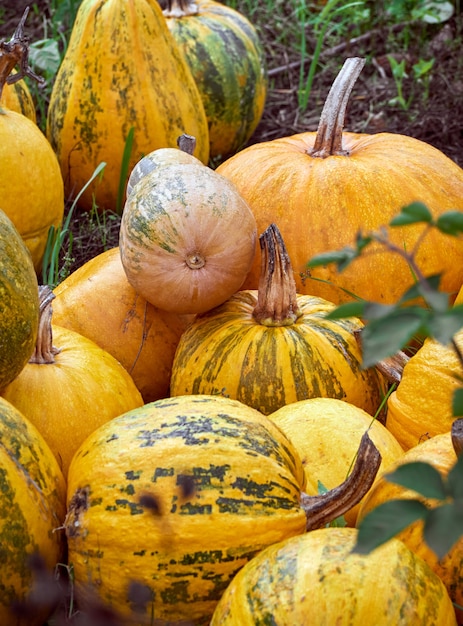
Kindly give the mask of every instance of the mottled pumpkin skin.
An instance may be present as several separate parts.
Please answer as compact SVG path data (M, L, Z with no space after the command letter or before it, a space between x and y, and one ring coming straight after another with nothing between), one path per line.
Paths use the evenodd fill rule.
M189 396L157 401L118 417L97 430L86 440L74 458L68 476L68 518L66 523L70 560L73 564L76 588L82 607L93 592L122 615L130 616L129 585L134 582L147 588L147 610L133 618L136 624L151 624L152 615L164 623L204 624L209 622L216 603L238 569L263 548L284 538L304 532L306 519L299 501L304 484L304 475L300 460L284 435L268 418L238 402L218 396Z
M343 482L351 471L357 455L362 436L367 431L381 455L381 468L385 468L403 456L404 451L395 438L385 426L365 411L347 402L333 398L313 398L291 403L270 414L269 418L280 427L297 450L302 461L306 477L306 494L311 495L318 495L320 482L326 489L333 489ZM360 502L343 515L348 526L355 526Z
M0 209L0 391L16 377L28 361L34 350L37 334L39 310L38 288L37 279L30 254L17 230L8 216Z
M0 108L6 107L6 108L21 114L27 117L36 124L36 111L34 102L28 86L24 80L20 80L12 84L5 83L0 100ZM12 74L16 73L14 70Z
M201 94L209 126L210 146L210 157L223 159L235 153L243 147L250 138L261 118L265 105L267 90L266 59L256 30L249 20L237 11L221 3L210 0L200 0L189 5L196 5L196 11L190 14L188 5L184 15L177 17L166 11L167 24L188 64Z
M233 184L208 167L201 164L179 162L158 167L139 180L127 199L121 221L119 243L122 263L129 282L148 302L161 309L179 314L191 314L202 313L222 303L240 288L253 262L257 233L254 215Z
M45 566L51 571L64 557L64 531L59 529L64 522L66 490L64 478L52 453L39 431L15 408L4 399L0 398L0 587L0 623L4 626L40 626L45 622L53 607L37 608L33 614L20 618L10 611L11 602L23 602L32 588L32 572L27 559L38 552L42 558Z
M189 318L166 312L156 308L135 291L128 281L122 266L118 247L114 247L91 259L71 274L54 289L55 298L52 302L54 323L79 333L93 341L117 359L129 373L143 397L144 402L150 402L167 396L175 351L182 333L188 324Z
M450 431L454 418L452 405L453 393L462 386L458 377L463 376L463 369L454 349L429 338L425 340L422 346L405 365L400 383L388 399L387 426L405 450L409 449L436 435ZM463 330L454 335L458 346L463 350Z
M132 127L134 131L133 145L129 161L129 172L143 155L157 148L175 147L177 139L182 133L193 135L197 141L195 155L205 164L209 156L209 139L206 116L200 95L190 71L177 48L156 0L84 0L78 10L66 53L55 80L48 110L47 135L58 156L67 192L75 195L85 185L101 162L107 163L102 178L91 185L81 198L81 207L90 209L93 203L92 194L96 195L96 203L100 209L116 210L122 161L127 138Z
M411 137L387 133L369 134L343 133L343 148L348 152L347 156L312 157L308 154L314 146L316 132L309 132L249 146L220 165L217 171L234 182L256 216L258 232L262 232L272 221L278 224L294 268L299 292L319 296L336 303L352 299L352 293L364 299L387 303L395 303L414 282L406 261L399 256L378 246L376 253L363 255L340 274L334 264L310 270L313 277L333 284L305 278L307 262L316 254L354 245L359 230L365 233L385 225L406 205L414 201L424 202L435 216L447 210L463 209L463 169L434 147ZM416 261L426 275L443 272L441 287L444 291L456 293L463 282L463 246L458 239L433 231L420 243ZM391 241L411 251L423 229L423 224L389 229ZM257 289L260 272L260 263L256 259L243 288Z
M39 430L57 459L65 477L73 455L84 439L100 425L124 412L143 405L143 399L132 378L115 358L92 341L69 329L52 325L53 345L60 350L53 363L27 363L19 375L2 391L2 396L22 412Z
M309 624L320 626L356 626L360 624L380 626L452 626L456 624L453 606L442 582L434 572L399 540L393 539L367 555L352 553L356 538L356 530L349 528L325 528L294 537L269 547L251 560L237 575L223 595L214 613L210 626L232 626L272 624L292 625Z
M365 498L360 508L357 522L359 525L368 513L382 503L394 499L416 498L418 494L384 478L385 471L391 472L402 464L417 461L429 463L445 477L456 462L457 458L452 444L450 432L446 432L435 436L409 450L386 470L380 470L377 481ZM439 561L434 552L428 547L423 538L423 523L419 521L412 524L398 534L397 538L404 542L410 549L426 562L439 576L446 586L452 601L463 607L463 537L458 541L447 555ZM458 624L463 624L463 610L456 610ZM434 507L436 503L429 499L421 499L428 507Z
M252 314L257 302L257 290L245 290L237 293L222 305L196 319L183 334L178 345L172 369L171 396L190 393L221 394L238 400L268 415L289 403L314 397L329 397L345 400L372 414L377 410L381 401L382 388L381 379L375 369L362 370L360 352L353 332L363 327L361 321L354 318L343 320L326 320L323 316L334 308L333 304L320 298L299 295L297 301L303 314L290 326L271 327L262 325L256 321Z
M44 135L34 122L17 112L5 109L0 116L0 208L10 217L30 251L36 271L40 271L50 226L58 227L62 222L64 211L64 187L60 169L55 153Z

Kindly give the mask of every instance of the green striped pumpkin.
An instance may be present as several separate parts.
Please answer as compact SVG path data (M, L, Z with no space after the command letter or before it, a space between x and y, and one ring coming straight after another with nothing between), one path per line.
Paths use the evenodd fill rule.
M264 547L282 539L305 532L306 516L300 502L301 490L304 486L304 472L299 458L284 435L268 418L236 401L217 396L187 396L182 398L162 399L118 417L99 428L84 443L75 455L68 474L68 516L66 524L70 561L73 565L76 589L83 610L94 593L120 615L131 615L131 603L137 592L147 600L145 611L137 616L137 624L152 624L151 617L171 623L186 621L191 624L207 623L219 598L239 568Z
M119 209L128 173L143 156L158 148L176 147L178 137L186 132L196 138L195 157L207 164L209 156L209 138L207 121L198 88L168 28L157 0L83 0L79 7L67 50L53 85L47 117L47 135L58 156L68 194L75 194L83 188L101 162L106 162L103 176L89 186L80 198L81 207L91 209L95 196L99 209ZM130 159L125 163L126 147L130 147ZM131 129L134 143L130 146Z
M35 348L38 327L39 313L39 302L37 278L31 256L22 238L8 215L0 209L0 391L6 387L20 372L29 360Z
M356 530L351 528L322 528L304 535L291 538L267 548L242 568L223 595L214 613L210 626L314 625L319 626L392 626L457 626L452 603L443 583L427 564L397 539L392 539L367 555L353 552L356 539Z
M221 160L235 153L246 144L260 121L264 109L267 92L267 79L265 55L255 27L243 14L215 0L167 0L164 12L170 30L191 70L201 95L209 125L210 145L210 156Z
M33 575L29 559L38 553L51 576L56 565L64 558L64 533L61 529L64 520L66 489L64 478L53 454L40 433L20 412L4 399L0 398L0 606L0 623L4 626L42 626L54 607L46 604L46 595L40 595L32 613L19 616L10 609L13 604L24 603L32 589Z
M180 338L173 364L170 389L171 396L190 394L221 394L238 400L268 415L290 403L314 397L326 397L344 400L372 414L378 409L382 394L382 380L375 369L361 369L361 353L354 333L362 329L363 323L357 318L329 320L324 317L336 306L320 298L297 294L290 264L281 269L282 257L289 264L281 237L273 224L261 237L265 247L274 236L278 239L269 247L277 253L264 258L262 280L258 290L242 290L214 309L196 318Z

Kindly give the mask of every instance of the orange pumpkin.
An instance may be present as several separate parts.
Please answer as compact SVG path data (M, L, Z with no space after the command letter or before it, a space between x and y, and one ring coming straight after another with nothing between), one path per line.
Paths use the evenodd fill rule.
M311 270L312 281L308 277L306 263L316 254L351 246L360 230L364 232L375 230L387 224L403 206L415 201L425 202L435 217L445 210L463 209L463 169L434 147L411 137L389 133L368 134L343 132L344 117L350 92L363 66L363 59L353 58L347 60L328 96L317 132L308 132L252 145L233 156L215 170L232 181L254 212L260 233L272 222L278 223L292 260L299 292L319 296L336 303L351 299L353 293L365 299L386 303L395 303L414 280L405 260L378 245L375 253L364 255L339 274L333 264ZM425 275L443 272L442 290L455 293L463 282L463 247L460 240L432 231L421 243L416 258ZM413 248L424 228L420 225L388 229L388 235L394 243L409 250ZM259 277L259 264L256 260L242 288L256 289Z
M91 259L71 274L54 289L53 312L54 324L77 332L91 340L118 360L131 375L146 403L168 396L172 364L176 347L183 331L188 323L188 319L156 308L139 295L128 282L121 262L119 248L115 247Z

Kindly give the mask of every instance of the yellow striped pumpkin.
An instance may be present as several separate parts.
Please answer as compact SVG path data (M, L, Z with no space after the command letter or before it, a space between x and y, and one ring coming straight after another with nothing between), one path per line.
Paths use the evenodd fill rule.
M7 83L4 85L0 100L0 107L4 107L28 117L31 121L36 122L36 111L34 102L30 91L26 83L23 79L11 84ZM16 73L14 70L12 74Z
M266 546L328 521L325 514L326 498L304 499L304 473L299 457L280 429L259 412L236 401L219 396L200 395L161 399L115 418L91 434L76 453L68 473L68 514L65 525L78 598L83 611L95 595L119 614L127 617L132 616L137 624L168 623L204 624L208 622L219 598L239 568ZM134 616L132 609L136 597L145 599L145 608ZM336 516L331 504L339 505L330 492L330 513ZM345 492L347 499L342 506L348 506L354 492ZM368 469L372 457L363 457ZM375 451L374 467L376 472L378 459Z
M336 306L320 298L297 294L289 260L277 227L273 225L261 236L264 248L262 275L258 290L244 290L237 293L223 304L196 318L183 334L178 344L173 364L170 391L172 396L188 394L221 394L238 400L268 415L287 404L314 397L327 397L345 400L372 414L379 408L382 392L382 381L376 370L361 368L361 354L354 333L364 327L359 319L328 320L324 317Z
M4 626L41 626L50 614L53 606L47 605L46 597L42 594L39 599L43 601L43 606L35 606L33 613L13 613L12 606L26 602L33 585L33 574L29 559L38 554L43 561L44 566L52 574L55 567L64 557L64 532L61 527L64 521L66 490L65 482L57 461L39 431L14 407L0 397L0 610L0 623Z
M210 155L214 158L223 159L235 153L242 148L251 136L261 118L265 105L267 90L266 59L256 29L245 16L225 4L211 0L168 0L164 13L169 28L192 73L201 95L209 125Z
M256 626L264 624L335 626L392 626L456 626L455 615L451 601L443 583L430 567L397 539L393 539L368 555L352 553L356 537L356 530L351 528L324 528L272 545L251 560L236 576L223 595L214 613L210 626Z
M81 198L81 207L92 208L94 193L99 208L115 210L121 196L120 189L122 163L127 140L133 127L133 142L128 165L128 172L146 154L158 148L175 147L177 139L183 132L193 135L197 141L195 155L206 164L209 156L209 134L202 100L195 82L171 35L157 0L83 0L79 7L66 53L55 79L49 105L47 123L47 135L58 156L68 194L80 191L101 161L106 163L103 177L90 186Z

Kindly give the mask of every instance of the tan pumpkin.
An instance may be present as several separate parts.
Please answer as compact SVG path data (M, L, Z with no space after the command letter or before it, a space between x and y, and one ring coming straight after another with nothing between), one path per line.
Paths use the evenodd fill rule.
M54 599L36 588L48 575L51 581L57 564L63 562L65 551L65 537L62 525L65 517L66 489L65 480L54 456L40 432L12 405L0 397L0 615L0 623L4 626L41 626L50 616L54 608ZM34 579L33 560L41 559L41 581ZM34 604L28 605L32 592L36 595Z
M210 626L255 626L263 624L300 625L305 624L347 626L358 625L393 626L452 626L456 624L452 603L442 581L429 567L400 541L394 538L366 556L352 552L356 538L356 530L351 528L324 528L272 545L255 557L240 570L224 593L213 615Z
M54 289L53 312L53 324L75 331L90 339L117 359L129 373L143 397L144 402L149 402L168 396L173 358L180 337L189 322L189 318L166 312L156 308L139 295L128 282L121 263L119 248L114 247L98 255L73 272Z
M460 454L463 447L462 425L463 420L459 420L460 428L452 431L437 435L410 449L399 459L388 468L383 469L378 475L377 480L361 504L357 523L360 524L368 513L379 505L392 499L404 499L417 497L416 493L386 479L385 474L392 472L400 466L406 463L418 461L428 463L438 470L442 476L446 476L457 460L456 448ZM423 539L423 522L419 521L412 524L396 536L411 550L426 562L439 576L446 586L452 600L455 604L458 624L463 624L463 586L461 580L463 569L463 537L455 544L447 555L440 560ZM434 507L437 503L423 498L421 499L428 507Z
M193 162L179 151L179 161L167 164L164 151L160 156L162 166L156 168L157 152L148 157L148 173L140 177L127 198L121 222L119 245L122 263L129 282L148 302L161 309L181 314L202 313L223 302L240 288L254 258L257 233L254 216L232 183L199 162Z
M272 221L279 225L295 269L297 289L300 293L320 296L335 303L352 299L352 293L364 299L387 303L395 303L414 282L409 267L404 259L378 245L374 247L375 253L364 255L339 274L333 264L307 271L307 262L315 255L353 245L359 231L368 232L387 225L403 206L415 201L426 203L435 218L445 210L463 209L463 169L437 149L424 142L404 135L389 133L374 134L343 132L344 121L349 94L363 66L364 59L351 58L346 61L327 98L317 132L307 132L249 146L220 165L216 170L234 183L253 211L257 222L258 232L262 232ZM416 260L426 276L443 272L441 288L446 292L456 292L463 282L463 248L459 240L433 230L420 243ZM387 229L388 236L397 245L411 251L423 231L423 224ZM255 289L258 284L260 267L256 260L242 288Z
M38 429L55 455L66 478L69 465L74 453L85 438L99 426L109 420L129 410L143 405L143 399L130 375L116 359L87 338L73 331L51 324L51 301L54 295L47 286L40 289L41 303L41 313L35 353L14 381L4 389L1 395L24 414Z
M68 478L68 515L65 523L77 597L83 610L96 597L120 616L131 618L137 625L158 623L207 624L219 598L239 568L263 548L280 540L323 525L341 511L345 511L371 482L379 463L379 453L364 439L360 453L363 469L350 484L345 482L333 492L312 499L301 492L304 486L304 472L297 453L280 429L270 420L255 410L229 398L202 395L163 399L126 413L98 428L82 445L72 461ZM137 597L145 599L136 614L132 608Z
M47 116L47 136L57 154L68 194L75 194L83 188L101 161L106 163L103 174L81 196L79 205L90 210L95 202L100 209L122 210L124 189L128 173L142 157L157 148L175 147L178 136L186 132L197 139L196 156L206 164L209 156L209 133L202 100L195 82L171 35L157 0L131 0L127 3L116 0L83 0L78 9L67 50L53 85ZM122 164L132 131L133 137L126 173Z
M306 478L306 493L313 495L320 493L320 488L331 489L342 482L351 472L363 433L367 432L381 454L381 469L386 468L403 456L404 452L399 443L385 426L365 411L347 402L332 398L313 398L291 403L270 414L269 418L281 428L298 452L301 458ZM355 526L360 503L344 514L345 522L351 527Z
M335 308L334 304L320 298L297 294L291 264L278 228L273 223L260 237L262 249L262 267L261 282L258 290L243 290L232 296L222 305L196 318L180 338L173 364L170 391L172 396L188 394L221 394L241 401L267 415L290 403L314 397L330 397L345 400L372 414L380 407L383 387L382 378L375 369L362 369L360 351L354 332L364 327L360 319L329 320L324 317Z

